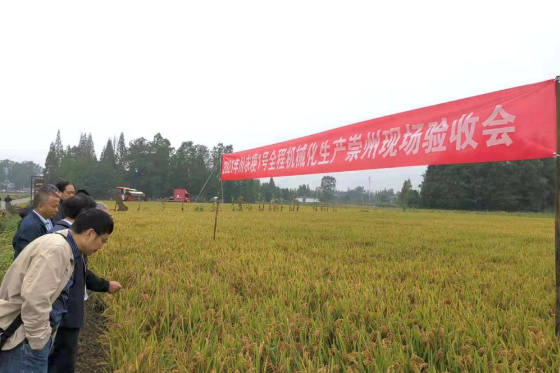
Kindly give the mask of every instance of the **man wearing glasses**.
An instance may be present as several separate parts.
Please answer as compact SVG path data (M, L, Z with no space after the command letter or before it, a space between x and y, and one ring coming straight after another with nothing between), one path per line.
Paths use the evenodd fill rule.
M28 245L17 258L7 271L0 287L0 369L1 373L48 373L48 355L52 343L51 336L53 330L49 318L53 304L65 287L67 287L74 270L74 261L81 255L92 255L102 248L113 231L114 224L111 216L100 210L92 209L78 215L70 229L42 236Z
M87 256L81 255L74 261L74 272L71 285L63 291L55 303L63 302L68 307L58 307L68 313L61 315L54 315L51 311L51 318L56 318L56 323L60 322L49 358L49 373L73 373L75 369L80 331L85 322L84 313L85 302L87 295L86 289L97 292L103 292L114 294L122 288L121 284L116 281L108 281L99 277L87 268ZM65 213L65 218L61 220L53 228L51 232L61 231L70 228L80 213L96 208L96 202L90 197L84 194L78 194L65 200L62 206ZM106 238L102 238L102 242L106 244Z

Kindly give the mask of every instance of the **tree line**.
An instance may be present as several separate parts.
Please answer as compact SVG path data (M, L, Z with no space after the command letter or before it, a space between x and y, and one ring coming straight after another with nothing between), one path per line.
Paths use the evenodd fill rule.
M190 194L192 200L207 201L219 195L220 160L223 154L233 153L233 146L220 143L211 148L201 144L196 144L191 141L184 141L176 150L169 141L158 132L151 141L143 137L131 140L127 143L122 132L118 139L108 139L99 157L97 157L93 140L91 134L82 134L77 145L64 148L59 130L55 140L51 143L45 162L44 176L47 183L55 183L61 180L69 180L78 188L85 189L96 198L107 198L110 190L118 186L127 186L144 192L148 198L166 198L172 196L174 188L185 188ZM258 179L223 182L223 193L224 201L229 202L241 197L248 202L268 201L275 199L290 201L297 191L276 186L272 178L267 182L261 183ZM309 187L305 185L298 189L303 193ZM312 196L317 193L309 191Z
M20 190L24 188L29 188L31 184L31 176L36 176L41 175L42 169L39 165L31 161L17 162L6 159L4 160L0 160L0 189L8 190L9 189Z
M554 211L555 201L555 158L550 158L533 160L469 164L434 166L429 166L426 171L421 185L420 202L420 207L438 209L477 210L490 211L516 211L547 212Z
M266 183L256 179L223 182L223 196L226 203L241 197L247 202L270 201L274 199L289 202L294 196L316 198L324 202L437 209L518 211L552 211L554 207L554 180L555 164L553 158L523 161L429 166L423 176L423 183L415 190L409 180L405 181L401 190L386 189L369 192L361 186L343 191L336 190L336 179L330 175L322 178L320 187L313 189L305 183L294 189L277 187L271 177ZM165 198L171 196L174 188L187 188L193 200L206 201L219 194L219 168L221 155L233 152L233 146L219 143L211 148L185 140L176 150L159 132L151 141L143 137L126 142L123 132L118 139L108 139L98 159L91 134L82 134L78 145L63 147L60 130L52 143L45 162L44 176L49 184L62 180L70 180L79 188L85 188L96 198L107 198L108 191L118 186L128 186L143 191L149 198ZM27 161L17 167L11 166L13 171L26 167L36 174L38 165Z

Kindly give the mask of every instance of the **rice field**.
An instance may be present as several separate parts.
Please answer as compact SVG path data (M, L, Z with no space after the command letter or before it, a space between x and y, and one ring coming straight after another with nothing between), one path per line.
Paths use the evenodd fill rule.
M552 216L389 210L339 207L337 212L314 212L311 207L301 207L299 212L257 211L233 211L227 203L220 212L216 242L212 240L214 216L210 205L186 206L183 212L180 204L142 203L131 202L127 212L113 212L117 228L102 251L91 258L90 264L101 275L121 282L125 289L113 297L106 297L109 328L103 339L109 351L109 370L117 372L510 372L560 372L559 344L554 335L554 233Z

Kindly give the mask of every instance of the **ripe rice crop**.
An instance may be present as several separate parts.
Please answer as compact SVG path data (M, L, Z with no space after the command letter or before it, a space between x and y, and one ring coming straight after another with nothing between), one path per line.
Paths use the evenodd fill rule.
M139 212L132 202L128 212L113 212L117 226L106 247L89 261L98 274L120 281L125 289L114 297L106 297L109 327L105 339L109 354L111 372L447 372L560 371L558 341L554 336L554 241L553 220L548 216L527 216L423 211L375 210L339 207L337 212L313 212L311 207L301 207L299 212L232 211L227 204L220 213L217 240L212 240L214 217L209 204L199 213L190 204L182 213L180 204L143 203Z

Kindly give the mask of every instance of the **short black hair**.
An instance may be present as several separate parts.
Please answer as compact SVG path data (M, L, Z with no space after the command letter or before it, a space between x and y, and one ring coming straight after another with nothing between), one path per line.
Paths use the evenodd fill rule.
M48 184L38 189L33 199L33 205L34 207L38 207L40 203L47 203L48 200L50 196L54 196L58 198L60 197L57 195L58 191L56 187L52 185Z
M77 234L83 233L92 228L98 235L107 234L112 234L114 226L113 218L107 213L101 210L95 209L91 209L86 211L79 214L74 222L71 227L72 231Z
M88 191L84 189L80 189L75 192L76 195L80 194L84 194L85 195L90 196L89 192L86 192Z
M55 184L55 185L58 189L60 192L64 192L67 186L71 184L69 181L61 181Z
M86 195L80 194L82 195L76 195L67 199L68 200L63 201L62 205L63 217L66 218L75 219L80 213L96 207L95 201L90 197Z

